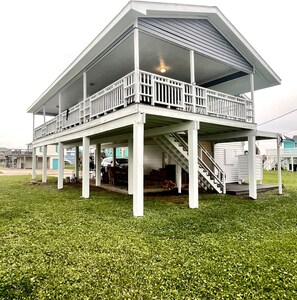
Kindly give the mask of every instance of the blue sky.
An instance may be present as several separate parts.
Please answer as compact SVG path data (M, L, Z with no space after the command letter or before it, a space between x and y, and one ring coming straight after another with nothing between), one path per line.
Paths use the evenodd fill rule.
M127 0L102 1L98 0L16 0L12 1L0 1L0 30L1 42L0 59L1 71L0 75L1 89L0 146L24 148L32 139L32 116L25 111L80 53L126 4ZM294 41L297 25L296 10L292 5L293 1L285 0L281 2L274 0L201 0L197 1L185 0L165 1L161 2L173 2L217 6L229 20L282 79L282 85L256 92L256 122L261 123L297 108L297 90L296 77L297 63L296 59L297 45ZM283 118L259 127L259 129L284 133L290 136L297 133L297 112Z

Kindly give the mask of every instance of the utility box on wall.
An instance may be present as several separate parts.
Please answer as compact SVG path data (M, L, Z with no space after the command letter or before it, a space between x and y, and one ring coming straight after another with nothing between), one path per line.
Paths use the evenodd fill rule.
M238 182L241 183L244 181L250 180L249 179L249 172L248 159L248 155L239 155L238 158ZM256 180L261 182L262 184L263 176L262 156L262 155L256 155Z

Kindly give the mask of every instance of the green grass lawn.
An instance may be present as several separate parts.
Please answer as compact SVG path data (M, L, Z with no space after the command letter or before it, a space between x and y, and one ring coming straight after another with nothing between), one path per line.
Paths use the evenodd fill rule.
M283 180L286 187L282 196L275 191L260 194L256 202L245 197L200 194L200 209L189 209L186 204L187 196L158 197L150 196L145 198L145 218L132 218L132 198L128 196L92 190L90 199L81 199L81 188L67 184L63 190L56 190L56 178L50 178L48 184L29 185L30 178L25 176L0 177L0 299L297 299L297 173L283 173ZM265 183L277 183L277 172L265 173Z

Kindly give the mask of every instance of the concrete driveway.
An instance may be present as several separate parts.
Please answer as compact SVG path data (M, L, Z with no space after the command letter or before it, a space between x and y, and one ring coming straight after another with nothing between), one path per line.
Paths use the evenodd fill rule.
M23 175L27 175L32 176L32 169L25 169L7 168L0 168L0 176L10 176ZM47 176L58 176L58 170L54 170L48 169L47 172ZM69 170L65 169L64 172L64 176L71 176L73 172L73 170ZM41 175L42 174L42 170L40 169L37 170L37 175Z

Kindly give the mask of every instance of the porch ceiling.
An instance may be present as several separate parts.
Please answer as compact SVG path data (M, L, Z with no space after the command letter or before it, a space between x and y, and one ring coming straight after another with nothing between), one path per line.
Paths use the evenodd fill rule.
M164 66L167 71L161 75L171 78L190 83L190 55L189 50L173 44L169 42L141 32L140 37L140 69L146 71L153 73L161 74L160 69ZM222 63L206 57L195 52L195 80L197 85L201 85L219 78L238 72L236 69Z
M141 70L162 75L174 79L190 83L190 57L189 50L144 33L140 33L140 60L139 62ZM115 48L91 67L87 72L87 96L90 96L131 72L134 68L133 49L133 36L129 35L125 40L120 42ZM197 85L203 85L225 77L239 71L229 66L199 54L195 52L195 79ZM80 102L83 98L83 84L82 75L67 86L62 92L62 111ZM57 115L59 112L59 106L58 95L56 95L45 104L46 115ZM35 114L43 114L43 109L41 106ZM165 67L167 71L163 73L160 72L161 67Z
M261 131L242 128L235 127L231 126L219 126L216 124L211 124L200 122L199 138L203 141L210 141L216 143L228 142L247 141L249 136L255 135L257 140L269 140L277 138L277 133L273 132Z

